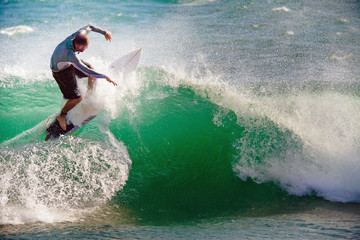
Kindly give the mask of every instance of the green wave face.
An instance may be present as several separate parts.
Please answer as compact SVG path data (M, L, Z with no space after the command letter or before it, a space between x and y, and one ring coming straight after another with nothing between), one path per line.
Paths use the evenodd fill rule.
M116 203L129 207L135 214L147 219L161 220L164 216L177 219L183 217L205 216L219 213L242 212L253 214L261 214L272 209L283 201L288 196L274 183L258 184L251 180L239 178L234 169L242 161L246 162L247 167L252 164L263 165L263 159L272 156L281 157L289 145L297 145L296 140L289 131L281 131L269 120L245 116L240 118L231 110L220 106L214 103L207 97L195 92L191 86L185 86L174 88L154 83L144 88L140 96L133 100L134 104L131 108L124 108L119 117L110 123L110 129L117 139L123 141L132 160L132 168L126 185L123 190L118 193L115 199Z

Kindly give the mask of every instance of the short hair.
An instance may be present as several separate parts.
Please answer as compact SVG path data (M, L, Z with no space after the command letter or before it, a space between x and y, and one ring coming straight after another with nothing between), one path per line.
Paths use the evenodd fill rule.
M83 34L79 34L73 39L75 40L73 40L75 44L82 45L87 45L89 44L89 40L87 36Z

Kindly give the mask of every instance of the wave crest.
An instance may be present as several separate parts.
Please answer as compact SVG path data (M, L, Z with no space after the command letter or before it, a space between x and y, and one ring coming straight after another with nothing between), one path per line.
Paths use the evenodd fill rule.
M30 33L34 31L34 29L28 26L24 25L20 25L18 26L5 28L0 30L0 34L2 34L10 36L21 34L26 34Z

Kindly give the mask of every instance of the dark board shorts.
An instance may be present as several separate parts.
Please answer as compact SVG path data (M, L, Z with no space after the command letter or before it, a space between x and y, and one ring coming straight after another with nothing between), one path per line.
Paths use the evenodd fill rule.
M53 76L56 81L58 84L60 89L63 94L64 99L77 99L81 97L78 87L76 77L81 78L88 77L84 73L80 71L71 65L71 66L65 69L58 72L53 72ZM92 69L94 68L88 63L82 60L81 60L86 66Z

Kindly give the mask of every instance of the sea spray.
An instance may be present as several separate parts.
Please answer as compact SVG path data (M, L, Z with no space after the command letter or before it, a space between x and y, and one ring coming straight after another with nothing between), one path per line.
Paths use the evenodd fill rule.
M292 193L302 195L314 191L320 196L330 200L345 202L359 201L360 189L356 183L359 166L357 162L359 155L359 119L359 99L350 93L344 93L324 88L315 92L299 91L281 95L261 98L261 108L272 121L276 122L280 127L291 130L303 143L301 150L288 155L284 160L276 159L269 159L271 176L276 178Z
M102 143L84 139L68 137L57 141L37 143L14 147L2 147L0 157L1 175L1 224L32 222L40 221L49 222L77 220L82 217L81 213L105 203L119 190L123 187L127 179L131 162L125 148L120 145L114 147L108 142Z

